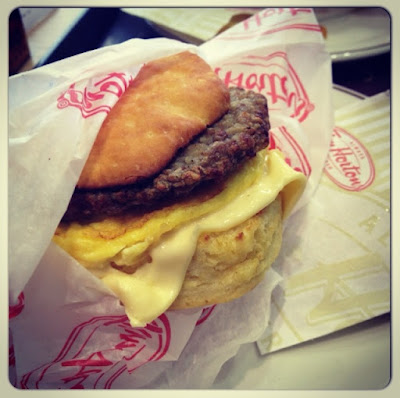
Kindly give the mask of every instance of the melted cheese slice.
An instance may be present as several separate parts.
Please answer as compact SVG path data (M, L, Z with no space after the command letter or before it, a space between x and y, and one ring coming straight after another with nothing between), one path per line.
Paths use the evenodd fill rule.
M132 326L144 326L166 311L179 294L188 266L195 251L199 235L204 232L224 231L238 225L253 216L274 201L280 192L283 199L283 217L287 218L305 188L306 178L303 174L295 171L285 162L281 152L272 149L264 160L265 152L262 158L254 161L251 169L235 177L220 194L213 198L215 204L197 212L192 209L194 216L186 216L185 221L160 232L160 227L156 229L155 237L150 243L134 242L131 247L127 239L121 249L115 251L112 239L109 250L103 250L96 240L82 242L92 248L99 247L99 253L92 253L84 259L80 258L79 250L75 251L72 243L77 231L81 233L81 229L76 225L58 232L54 240L104 282L122 302ZM111 259L126 265L131 260L137 258L138 244L142 246L139 251L147 250L152 261L142 265L132 273L126 273L110 266ZM126 234L116 236L121 236L126 239ZM102 243L107 245L107 239Z
M62 247L78 261L87 268L98 269L100 265L108 265L111 261L116 264L125 266L142 262L142 258L151 245L158 241L164 234L178 227L183 224L215 211L224 206L253 184L262 173L265 163L265 151L246 162L245 166L231 176L219 192L204 192L175 204L153 211L135 215L131 213L116 217L108 217L101 221L84 224L75 222L67 224L62 224L58 227L53 240Z

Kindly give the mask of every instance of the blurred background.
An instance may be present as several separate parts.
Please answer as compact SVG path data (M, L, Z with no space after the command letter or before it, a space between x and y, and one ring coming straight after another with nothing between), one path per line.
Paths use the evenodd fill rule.
M9 16L9 75L29 70L79 53L114 44L133 38L168 37L195 44L200 44L226 29L248 18L261 9L253 8L78 8L38 8L17 8ZM315 8L315 13L322 30L326 44L332 60L332 74L334 83L368 96L390 89L391 81L391 22L389 14L382 8L360 7L333 8L329 7Z

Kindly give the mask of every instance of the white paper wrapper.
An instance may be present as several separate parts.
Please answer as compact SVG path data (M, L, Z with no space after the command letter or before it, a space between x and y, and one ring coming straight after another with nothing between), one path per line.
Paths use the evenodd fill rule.
M331 333L390 311L390 99L388 93L382 93L339 109L335 113L335 124L325 169L317 190L310 203L291 219L291 228L287 229L284 237L286 250L290 252L290 256L280 256L273 266L284 278L281 289L276 289L273 294L270 324L257 343L261 353L265 354Z
M195 47L175 41L160 39L151 43L141 40L137 40L79 55L11 78L9 84L10 99L9 104L9 157L10 161L9 174L9 210L10 260L9 273L11 302L14 302L28 280L48 245L56 227L65 210L98 130L110 107L117 101L130 79L134 77L142 64L150 59L167 55Z
M273 146L280 148L291 165L309 175L309 184L296 209L307 203L318 185L328 149L333 123L331 92L330 57L325 50L322 36L312 10L271 9L262 12L197 48L170 39L134 40L68 59L10 79L10 264L9 272L12 321L10 325L12 331L15 359L14 376L17 388L134 388L157 385L156 378L172 388L209 387L224 362L236 353L241 344L257 340L268 325L271 293L282 279L274 270L268 271L264 282L247 295L230 303L207 309L175 312L169 311L144 328L131 328L117 298L86 270L49 241L67 205L96 133L110 106L116 102L126 82L133 78L144 61L190 48L204 57L228 85L239 85L262 93L268 98L273 127L271 134Z

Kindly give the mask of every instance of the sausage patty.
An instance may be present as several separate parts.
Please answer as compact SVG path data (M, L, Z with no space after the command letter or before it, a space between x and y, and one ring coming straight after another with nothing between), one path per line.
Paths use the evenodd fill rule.
M259 94L236 87L230 89L230 108L224 116L197 136L188 146L180 150L165 169L151 179L142 180L131 185L100 189L75 189L67 210L62 221L80 220L102 215L107 216L118 215L138 206L154 206L162 201L186 195L201 184L212 181L221 181L247 159L252 157L260 150L266 147L269 142L268 134L270 127L266 97Z

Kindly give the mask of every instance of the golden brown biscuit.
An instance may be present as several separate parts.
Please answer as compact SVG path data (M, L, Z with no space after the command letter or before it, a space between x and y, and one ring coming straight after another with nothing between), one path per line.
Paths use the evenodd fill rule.
M229 108L229 91L207 63L198 56L187 51L152 61L144 65L124 94L110 111L102 126L77 184L77 188L98 188L130 184L143 177L150 177L166 166L178 149L188 144L190 140L223 115Z
M214 233L202 234L199 238L196 251L190 263L180 294L169 309L184 309L211 305L230 301L241 296L255 287L262 279L266 271L278 256L282 241L282 211L280 194L276 199L261 212L234 228L227 231Z

